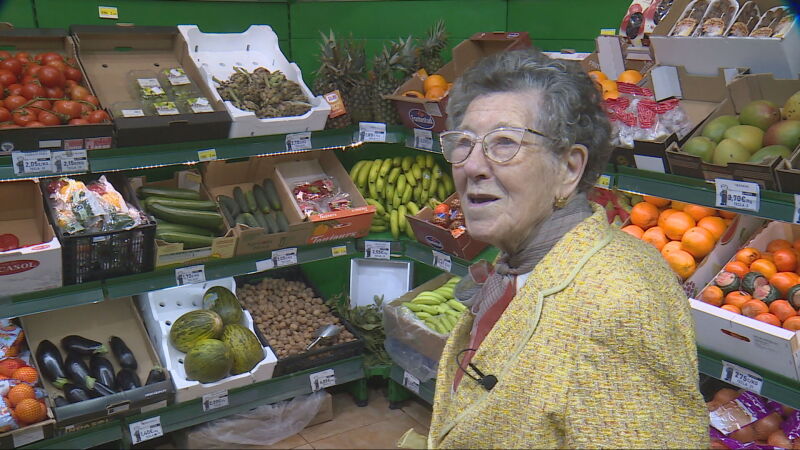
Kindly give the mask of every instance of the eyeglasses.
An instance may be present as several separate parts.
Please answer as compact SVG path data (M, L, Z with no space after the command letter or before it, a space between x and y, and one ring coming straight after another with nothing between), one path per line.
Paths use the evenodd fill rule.
M459 164L467 160L477 141L481 141L484 154L489 159L497 163L504 163L514 158L522 146L527 132L550 139L549 137L533 129L512 127L500 127L485 134L482 138L472 132L459 130L447 131L440 134L440 144L444 158L451 164Z

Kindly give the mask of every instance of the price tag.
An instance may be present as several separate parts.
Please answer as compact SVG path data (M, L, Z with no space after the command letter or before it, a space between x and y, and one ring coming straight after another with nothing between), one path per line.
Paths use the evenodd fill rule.
M716 207L732 208L758 212L760 205L760 187L757 183L737 181L719 178L715 179L716 189Z
M272 259L276 267L279 267L297 264L298 263L297 256L297 248L288 248L286 249L276 250L272 252Z
M617 30L616 29L606 28L601 28L600 31L600 35L607 36L615 36L617 32Z
M447 272L451 272L452 264L451 259L449 255L433 250L433 264L434 266Z
M363 122L359 122L359 140L363 142L386 142L386 123Z
M168 70L167 75L168 80L172 86L178 86L190 84L190 80L182 68L173 68Z
M52 161L52 155L50 150L40 150L36 151L12 151L12 162L14 166L14 173L17 175L40 174L45 173L52 173L54 169Z
M166 101L164 102L154 102L153 104L155 108L158 115L176 115L180 114L180 113L175 102Z
M433 138L431 130L414 129L414 148L425 150L433 150Z
M206 280L204 269L204 265L197 265L185 267L175 269L175 273L176 281L178 286L201 283L205 282Z
M759 395L763 385L763 378L754 372L723 360L722 363L723 367L722 369L721 380L750 391Z
M202 162L205 161L212 161L217 159L217 155L216 150L212 148L213 149L209 149L201 150L197 152L198 156L198 160Z
M121 110L121 112L124 118L134 117L144 117L145 115L143 110L139 109L125 109Z
M315 373L310 374L309 376L311 387L313 392L336 385L336 380L335 373L333 369L328 369L323 371Z
M189 98L187 101L193 113L205 113L214 112L213 108L210 104L207 98L203 97L199 97L195 98Z
M119 19L118 11L118 7L102 6L98 6L99 18L106 19Z
M267 260L256 261L256 271L259 272L266 271L264 270L269 270L275 267L275 262L271 259L267 259Z
M331 248L331 252L333 257L335 257L347 255L347 247L345 246L336 246Z
M44 435L43 426L37 426L28 430L18 431L12 434L13 446L14 448L18 448L40 440L44 439Z
M224 390L203 395L202 400L202 406L204 412L220 408L229 406L228 395L228 390Z
M52 151L52 159L55 172L60 173L89 172L89 164L86 150L71 150L67 151Z
M156 416L138 422L132 423L129 426L131 441L133 445L149 440L163 436L163 431L160 420L160 416Z
M598 187L606 189L610 189L612 184L612 180L613 180L612 176L607 174L601 174L596 183L595 184L596 187Z
M420 380L406 371L404 371L403 380L403 386L416 394L419 394L420 388Z
M800 194L794 194L794 206L793 223L798 224L800 224Z
M365 241L365 258L384 259L389 260L391 257L391 242L385 241Z
M136 80L140 87L141 93L146 98L156 97L165 95L165 92L156 78L141 78Z
M311 132L302 132L300 133L287 134L285 139L286 145L286 151L295 151L308 150L312 149L311 138Z

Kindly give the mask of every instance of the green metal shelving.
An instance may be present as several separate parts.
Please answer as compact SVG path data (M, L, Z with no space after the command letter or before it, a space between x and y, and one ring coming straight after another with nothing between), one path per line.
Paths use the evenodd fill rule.
M436 380L434 379L419 383L411 383L406 380L404 369L394 363L390 370L390 381L396 384L390 387L390 396L389 394L390 405L404 400L408 398L411 393L431 405L433 404ZM406 393L398 392L398 389L401 389Z

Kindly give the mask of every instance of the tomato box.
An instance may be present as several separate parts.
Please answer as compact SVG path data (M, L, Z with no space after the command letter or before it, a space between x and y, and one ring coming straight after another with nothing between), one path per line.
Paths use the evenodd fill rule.
M455 238L450 230L434 224L430 221L434 218L434 212L430 207L426 206L420 210L417 215L413 215L407 214L406 217L418 241L434 248L457 256L466 260L471 260L481 252L488 244L473 238L466 232ZM458 193L453 193L443 202L449 204L452 200L458 198Z

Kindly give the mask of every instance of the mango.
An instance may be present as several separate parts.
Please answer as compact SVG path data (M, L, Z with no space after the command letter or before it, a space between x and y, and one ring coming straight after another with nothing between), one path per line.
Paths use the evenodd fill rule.
M688 154L700 157L705 162L712 162L715 147L717 146L717 143L705 136L696 136L691 138L685 143L681 149L684 152Z
M723 115L710 120L703 129L701 135L708 138L717 143L722 140L724 132L729 128L736 125L739 125L740 123L737 117L732 115Z
M749 125L737 125L727 129L723 135L724 139L733 139L737 141L752 154L763 147L763 143L764 131L757 127Z
M715 164L727 166L729 162L746 162L751 156L750 152L736 140L728 138L722 140L716 147L712 161Z
M765 134L763 141L764 145L782 145L792 150L800 144L800 120L784 120L772 125Z
M788 120L800 120L800 90L791 96L786 102L783 107L783 117Z
M788 158L792 152L788 148L782 145L770 145L761 149L755 153L749 158L748 162L760 163L765 161L766 159L774 157L781 157Z
M757 100L751 102L742 109L739 115L739 122L744 125L750 125L759 128L765 132L769 127L778 122L781 118L780 109L775 103L767 100Z

